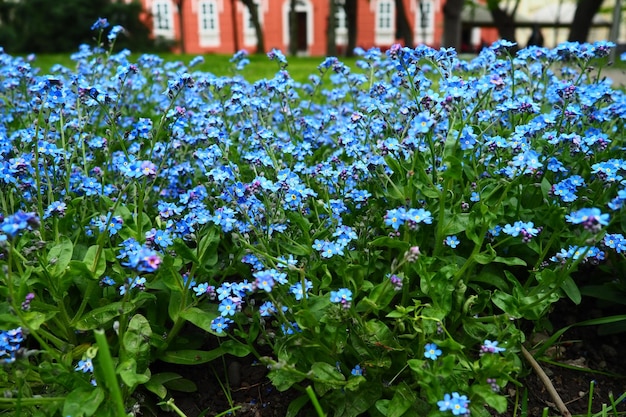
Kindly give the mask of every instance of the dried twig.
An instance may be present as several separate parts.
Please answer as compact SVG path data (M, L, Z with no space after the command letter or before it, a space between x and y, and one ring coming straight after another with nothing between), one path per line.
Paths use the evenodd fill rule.
M553 400L562 416L565 417L571 417L571 414L557 392L549 378L538 363L534 358L523 345L521 348L523 356L527 360L538 376L546 388Z

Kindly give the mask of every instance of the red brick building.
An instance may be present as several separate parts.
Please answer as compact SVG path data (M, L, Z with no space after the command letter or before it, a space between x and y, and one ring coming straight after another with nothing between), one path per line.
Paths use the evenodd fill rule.
M176 0L141 0L151 21L154 36L173 41L181 40L181 21L186 52L194 54L211 53L233 53L238 49L256 50L256 33L247 7L239 0L182 0L181 19ZM366 49L376 46L384 49L400 41L396 36L396 0L357 0L357 45ZM297 18L298 50L302 55L325 56L329 9L329 0L297 0L296 12ZM443 27L442 0L403 0L409 23L413 29L414 43L423 43L438 48L442 37ZM266 49L276 48L287 52L289 44L289 14L290 0L254 0L257 5ZM336 44L340 50L347 45L347 18L342 6L343 0L337 0L338 7L335 16L335 26ZM472 43L477 44L482 40L475 32Z

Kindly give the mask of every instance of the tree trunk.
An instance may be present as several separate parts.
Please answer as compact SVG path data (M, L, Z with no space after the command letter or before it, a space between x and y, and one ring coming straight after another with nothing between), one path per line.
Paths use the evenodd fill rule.
M444 32L441 46L446 47L452 47L459 51L461 46L461 14L464 3L464 0L447 0L443 8L444 18Z
M412 48L414 47L413 35L413 31L409 23L407 18L406 11L403 0L395 0L396 18L396 39L403 39L405 46Z
M327 33L326 56L337 56L336 31L336 13L337 7L336 0L329 0L329 12L327 22Z
M520 2L520 0L517 0L513 9L510 14L506 10L500 9L499 0L487 0L487 4L494 22L498 31L500 38L512 42L516 42L516 34L515 15ZM519 48L517 45L511 48L512 52L516 52Z
M241 0L248 9L253 26L254 26L257 40L256 53L265 53L264 36L261 24L260 23L257 4L252 0ZM249 22L243 22L244 26Z
M184 32L184 16L183 9L185 2L184 0L177 0L175 3L177 8L178 14L179 29L180 33L179 35L180 49L181 53L184 54L186 53L186 46Z
M582 43L587 41L593 18L599 10L604 0L579 0L573 20L570 29L568 41L572 42L577 41Z
M234 53L238 52L240 48L239 43L239 35L236 14L236 8L237 0L231 0L231 21L233 33L234 49L233 53Z
M297 55L298 49L298 26L297 21L296 6L297 0L290 0L289 19L289 54L293 56Z
M514 15L510 15L505 11L497 7L498 8L490 9L491 15L494 21L499 34L500 38L507 40L511 42L516 42L515 29Z
M347 28L347 38L346 56L350 57L354 56L354 50L356 46L357 38L357 0L345 0L344 6L343 6L346 14Z

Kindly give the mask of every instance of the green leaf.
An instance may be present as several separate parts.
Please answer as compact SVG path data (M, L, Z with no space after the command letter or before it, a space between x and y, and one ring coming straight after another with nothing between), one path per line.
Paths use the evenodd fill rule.
M181 379L176 379L168 381L164 384L166 388L176 391L189 393L197 391L197 385L193 381L183 378L179 378Z
M471 387L471 391L482 399L481 403L484 402L494 409L499 413L504 413L507 409L507 400L505 396L497 394L492 390L490 386L480 385L474 385Z
M51 248L48 254L48 264L52 265L49 271L53 278L57 278L63 275L72 258L73 250L73 245L71 240L65 236L61 236L59 243Z
M198 259L192 250L187 245L182 239L178 238L174 240L174 241L172 246L177 255L181 257L185 260L191 261L195 264L199 263Z
M369 244L375 247L390 248L399 249L405 251L409 249L411 245L409 242L402 241L398 239L394 239L386 236L382 236L373 240Z
M299 413L300 410L308 403L309 399L310 398L306 395L302 395L302 396L296 398L290 402L288 407L287 412L285 417L297 417Z
M198 245L199 251L201 252L199 255L199 261L202 266L209 267L216 265L218 260L217 252L218 246L220 240L220 236L215 227L211 226L212 227L207 228L203 237L200 241Z
M469 224L469 213L446 213L446 220L444 220L444 225L443 230L445 235L454 235L463 232L468 228Z
M91 273L94 279L99 279L106 270L106 260L103 248L98 252L99 246L97 245L93 245L88 249L83 261Z
M306 246L298 244L290 244L292 243L281 242L280 246L281 246L282 253L291 254L298 256L310 256L313 250L311 246Z
M85 314L78 320L74 326L76 330L83 331L92 330L103 326L122 314L129 314L135 307L130 303L114 302L105 306L94 309Z
M248 345L238 342L234 340L229 340L222 342L220 346L224 351L227 354L239 357L244 357L251 353L252 349Z
M170 295L168 306L168 315L173 322L177 321L181 312L182 293L178 291L172 291Z
M209 312L196 307L192 307L184 310L180 312L179 316L184 319L192 323L198 327L208 332L213 334L218 335L211 327L212 321L220 315L216 312Z
M441 173L442 177L446 179L460 180L462 176L462 169L463 165L460 159L451 155L447 155L449 156L444 157L443 162L447 167L447 169Z
M334 366L325 362L316 362L311 366L311 370L317 379L322 380L318 382L321 382L338 387L345 385L345 378L343 374L337 370L338 369Z
M225 354L232 354L236 356L246 356L250 352L249 348L243 355L244 349L239 346L246 346L239 344L229 344L225 342L219 347L210 351L192 350L188 350L166 351L158 358L165 362L183 365L193 365L205 363L215 360Z
M140 372L143 372L149 364L150 344L149 342L152 334L152 330L148 321L145 317L137 313L131 320L123 337L123 345L127 355L136 359Z
M144 385L145 388L152 392L160 398L163 399L167 396L167 389L164 384L177 379L182 379L182 376L176 373L170 372L166 372L162 373L151 375L149 382L148 380Z
M116 373L120 375L120 377L124 383L128 386L131 391L138 385L149 381L150 376L142 373L137 373L137 363L133 357L122 362L117 368Z
M405 383L407 382L403 382L398 385L396 389L393 397L389 405L389 412L386 417L400 417L406 413L416 401L416 396L413 390Z
M526 266L527 264L525 261L519 258L515 257L503 257L497 256L494 258L494 262L502 263L509 266Z
M63 408L63 416L80 417L88 417L94 415L104 400L105 396L103 389L99 387L94 387L90 388L86 387L81 387L72 391L66 396Z
M272 382L278 391L282 392L287 390L293 386L293 385L298 383L305 379L305 375L298 372L291 371L283 367L276 369L271 369L267 376Z
M567 276L561 285L561 288L565 293L571 301L578 305L582 299L581 293L578 287L574 281L571 276Z

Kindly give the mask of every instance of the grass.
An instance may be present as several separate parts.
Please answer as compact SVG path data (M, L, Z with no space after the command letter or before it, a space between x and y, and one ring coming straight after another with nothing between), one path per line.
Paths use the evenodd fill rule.
M249 55L250 64L243 70L238 72L251 82L266 78L273 78L278 69L277 63L269 60L265 54ZM325 59L322 57L288 57L288 70L293 79L304 83L310 74L317 74L317 66ZM229 61L232 55L214 54L205 54L203 63L192 68L195 70L212 73L219 76L234 75L233 66ZM37 56L31 66L41 68L41 75L49 73L53 65L60 64L73 70L75 63L71 59L69 54L42 54ZM189 54L161 53L157 55L169 62L182 61L185 65L198 55ZM354 70L356 58L340 58L342 62ZM142 53L133 53L130 58L130 62L135 62Z

